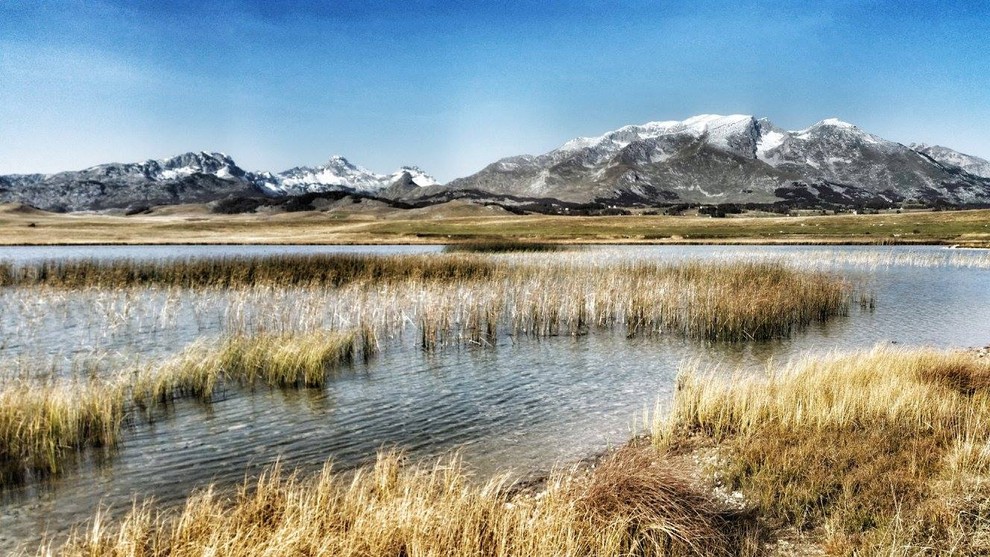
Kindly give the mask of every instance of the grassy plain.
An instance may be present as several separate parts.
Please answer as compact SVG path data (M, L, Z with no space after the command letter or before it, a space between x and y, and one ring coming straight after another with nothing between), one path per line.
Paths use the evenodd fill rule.
M568 243L707 243L956 244L975 247L990 247L990 210L891 213L875 215L761 216L739 216L729 217L640 215L589 217L518 215L489 211L484 207L435 208L374 213L340 211L249 215L213 215L201 207L179 207L159 214L120 216L93 214L51 214L17 206L0 206L0 245L83 244L261 244L346 244L381 243L414 244L513 239Z

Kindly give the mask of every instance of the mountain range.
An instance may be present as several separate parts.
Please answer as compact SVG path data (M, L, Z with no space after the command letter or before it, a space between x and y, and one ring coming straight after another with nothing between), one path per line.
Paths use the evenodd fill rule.
M336 155L317 167L297 167L277 173L244 171L226 154L201 152L131 164L104 164L76 172L0 176L0 202L16 202L52 211L100 210L248 198L280 199L340 192L424 206L457 198L525 207L555 207L585 206L620 207L683 204L747 204L822 207L889 206L909 202L927 205L990 205L990 162L945 147L891 142L838 119L826 119L802 130L786 131L764 118L742 115L700 115L681 121L662 121L626 126L595 137L578 137L545 154L504 157L474 174L442 184L418 167L405 166L389 174L377 174Z

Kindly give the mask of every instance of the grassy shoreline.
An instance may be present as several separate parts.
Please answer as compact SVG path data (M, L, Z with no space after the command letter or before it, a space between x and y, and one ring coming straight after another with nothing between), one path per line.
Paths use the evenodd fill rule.
M517 486L505 475L472 485L457 459L419 465L406 463L395 453L380 454L377 463L350 476L337 474L328 466L318 475L302 477L276 466L230 495L211 487L191 495L184 507L163 513L146 503L114 518L102 513L61 546L45 546L40 554L162 556L287 554L338 555L649 555L653 556L864 555L972 555L990 552L990 448L985 429L990 419L990 361L971 353L879 348L869 351L810 359L777 369L766 376L718 380L689 369L681 379L670 416L655 420L650 444L636 441L600 459L594 466L557 472L537 486Z

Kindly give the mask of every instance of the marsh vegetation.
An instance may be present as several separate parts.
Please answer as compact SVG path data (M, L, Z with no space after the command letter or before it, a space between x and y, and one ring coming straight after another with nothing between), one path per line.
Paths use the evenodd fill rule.
M536 336L583 335L593 330L619 328L628 335L676 335L710 341L739 341L785 337L806 326L847 312L851 298L849 284L832 275L791 269L778 262L664 264L630 263L592 265L565 258L541 266L524 259L500 259L477 255L391 257L353 256L313 256L171 261L45 262L8 269L5 276L20 304L51 308L53 298L66 302L76 294L95 296L106 316L90 315L86 328L103 328L108 320L161 319L169 311L179 311L191 289L193 309L204 299L222 306L221 338L196 343L163 362L97 374L63 377L56 371L37 378L20 370L0 390L0 485L55 474L82 449L112 448L118 441L122 424L178 398L191 397L209 402L217 389L232 387L324 388L335 370L352 362L359 353L367 360L379 350L381 340L414 332L423 350L435 351L450 345L493 346L500 334ZM77 311L77 306L67 305L63 312ZM152 307L136 307L150 300Z
M778 540L817 546L833 554L956 554L984 551L990 494L983 491L989 450L982 446L990 385L988 365L967 355L920 350L877 350L773 366L766 374L686 367L678 381L669 412L657 413L651 435L602 457L593 465L561 469L536 482L474 476L457 457L423 461L384 451L373 466L312 474L278 464L232 493L224 483L192 495L183 507L139 502L129 514L118 506L67 540L56 534L44 549L58 555L176 555L276 553L506 555L520 554L757 555L772 552ZM111 460L137 429L169 421L177 404L209 413L231 393L333 391L352 376L353 365L377 375L375 362L391 351L417 351L429 362L452 352L493 353L520 339L614 335L652 345L671 339L700 346L751 345L786 339L862 307L868 313L876 307L869 289L837 273L834 256L803 257L801 267L758 252L735 261L653 261L575 251L559 253L453 253L424 256L303 256L195 260L33 263L10 266L0 296L0 318L8 360L0 377L0 479L7 488L72 472L81 460ZM957 264L941 257L881 257L850 251L845 262L868 268L891 265L931 268ZM125 362L72 351L96 338L110 349L133 344L145 356ZM53 323L81 335L58 337L69 354L44 351ZM978 262L961 266L980 273Z
M181 510L159 515L152 505L138 506L115 522L102 515L59 550L63 555L254 555L262 553L356 555L428 554L459 555L757 555L770 554L781 538L841 555L981 554L990 549L990 456L985 433L990 413L990 363L968 354L879 348L872 351L797 362L772 371L767 377L726 378L686 369L669 416L657 416L649 443L634 443L602 458L594 467L557 472L536 485L518 486L504 476L477 484L469 481L456 458L430 465L405 463L394 453L381 453L376 464L351 476L335 474L329 465L316 476L300 477L277 466L227 499L211 488L192 496ZM741 500L716 494L739 490Z

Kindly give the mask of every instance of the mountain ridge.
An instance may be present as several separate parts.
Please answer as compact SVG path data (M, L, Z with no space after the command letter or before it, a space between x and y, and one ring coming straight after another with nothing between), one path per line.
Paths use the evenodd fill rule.
M245 171L224 153L201 151L137 163L110 163L70 172L0 176L0 202L18 202L47 210L76 211L210 201L241 197L279 198L345 192L423 205L458 198L522 205L531 202L633 207L669 204L787 204L828 207L908 203L961 205L990 204L990 162L945 147L893 142L836 118L827 118L801 130L783 130L767 119L743 114L701 114L682 120L657 121L624 126L597 136L572 138L544 154L507 157L493 162L478 172L443 184L416 166L404 166L389 174L379 174L334 154L322 165L294 167L277 173Z

